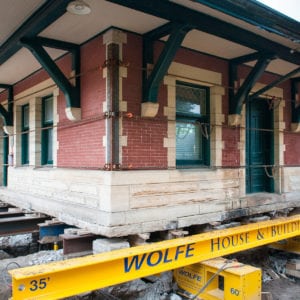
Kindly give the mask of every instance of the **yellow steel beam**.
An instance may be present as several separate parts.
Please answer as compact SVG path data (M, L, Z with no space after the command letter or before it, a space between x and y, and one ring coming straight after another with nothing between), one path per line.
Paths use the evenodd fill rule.
M209 259L237 252L271 243L279 240L300 236L300 215L290 217L257 223L185 237L126 249L117 250L105 253L41 265L11 270L13 290L13 300L22 299L58 299L124 282L203 261Z

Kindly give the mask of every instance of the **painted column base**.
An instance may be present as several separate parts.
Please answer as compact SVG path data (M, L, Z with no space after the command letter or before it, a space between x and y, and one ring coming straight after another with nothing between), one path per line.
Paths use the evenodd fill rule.
M69 120L72 121L77 121L81 120L81 108L71 107L67 107L65 110L66 115Z
M241 125L241 121L242 117L240 114L232 114L228 116L228 125L231 126L239 126Z
M4 132L8 135L13 135L14 133L14 127L12 126L5 126L7 125L3 126L3 128Z
M291 131L295 133L300 133L300 123L292 123L291 126Z
M145 102L143 104L142 102L142 106L141 115L143 117L155 117L157 115L159 107L159 103Z

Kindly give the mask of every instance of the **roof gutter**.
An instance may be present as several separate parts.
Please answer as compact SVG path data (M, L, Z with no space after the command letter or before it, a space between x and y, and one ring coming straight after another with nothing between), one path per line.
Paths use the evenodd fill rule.
M257 1L249 0L225 0L221 1L217 0L193 0L191 1L199 3L217 10L258 27L264 30L271 32L289 39L295 42L300 42L300 23L293 19Z

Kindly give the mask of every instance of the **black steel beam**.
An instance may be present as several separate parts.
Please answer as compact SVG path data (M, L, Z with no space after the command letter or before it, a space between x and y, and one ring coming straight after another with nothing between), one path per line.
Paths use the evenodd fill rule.
M22 48L22 44L20 42L21 38L25 37L30 38L37 36L37 35L51 24L65 13L67 4L73 0L48 0L45 4L41 6L38 10L17 29L0 47L0 65L2 64L13 55Z
M296 52L292 53L290 48L251 32L229 23L223 21L219 19L172 2L164 0L158 1L122 0L106 0L118 4L167 20L183 24L187 24L196 29L230 41L261 52L265 52L276 53L277 56L282 59L300 66L300 53Z

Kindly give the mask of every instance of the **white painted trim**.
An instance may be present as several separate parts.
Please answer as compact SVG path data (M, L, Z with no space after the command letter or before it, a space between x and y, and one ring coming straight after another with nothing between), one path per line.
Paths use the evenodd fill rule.
M14 95L14 101L15 101L17 105L23 105L29 102L31 98L36 97L43 97L53 93L53 91L58 88L57 87L53 80L50 78L34 86L23 91L18 94Z

